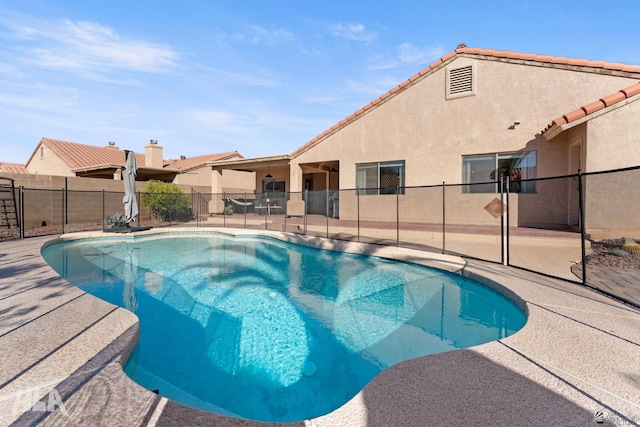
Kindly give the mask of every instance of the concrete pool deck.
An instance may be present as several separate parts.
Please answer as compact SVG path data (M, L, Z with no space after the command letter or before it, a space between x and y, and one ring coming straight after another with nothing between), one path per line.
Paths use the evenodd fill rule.
M325 416L286 425L314 426L465 425L593 425L595 412L601 412L605 425L640 425L640 311L580 286L504 266L400 248L332 241L282 233L224 229L219 231L231 234L265 234L315 246L319 245L436 265L471 277L506 293L528 310L528 322L522 330L508 338L470 348L410 360L394 366L381 373L344 406ZM0 243L0 425L212 425L237 426L266 425L194 410L157 395L135 384L122 371L121 365L135 345L138 333L137 316L87 294L60 278L39 255L41 247L53 236ZM98 232L77 235L102 235Z

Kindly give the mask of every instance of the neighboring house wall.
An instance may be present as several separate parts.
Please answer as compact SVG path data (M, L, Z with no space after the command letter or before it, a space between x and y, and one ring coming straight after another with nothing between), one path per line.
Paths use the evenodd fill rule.
M253 193L255 189L255 174L252 172L248 172L229 170L222 171L222 192L238 193L249 192ZM173 182L178 185L191 187L203 193L215 192L211 188L211 166L202 165L201 167L192 169L186 172L177 175Z
M538 135L540 131L550 119L592 100L634 83L636 79L545 66L538 64L513 63L495 60L483 60L458 56L449 62L364 113L291 160L291 191L301 191L303 182L293 180L300 175L300 164L340 160L340 189L356 188L356 164L361 163L405 160L406 186L462 182L462 156L467 155L537 150L537 178L566 174L569 152L566 146L549 143ZM448 213L451 220L461 224L497 224L499 220L488 214L483 207L496 198L496 194L465 194L459 189L447 191L447 202L454 206L469 206ZM360 219L395 220L395 203L391 204L391 195L365 195L357 201L354 192L340 194L340 218L355 219L357 203L360 202ZM467 65L474 67L475 95L445 100L447 68L455 69ZM441 221L441 209L418 200L409 200L409 192L400 196L400 203L407 204L405 220L424 221L428 218ZM520 198L535 198L535 194L512 195L512 220L533 223L540 220L516 211L521 203ZM558 206L558 215L551 214L547 220L560 226L566 222L566 206ZM521 123L510 129L516 120Z
M192 169L183 173L176 175L173 183L183 186L189 186L201 192L211 192L211 168L203 165L202 167Z
M44 144L40 143L34 152L34 155L26 165L26 169L32 174L36 174L62 176L73 177L75 175L64 161L47 146Z
M37 174L17 174L3 173L3 177L14 179L15 188L25 187L25 227L33 227L40 226L44 222L49 225L62 223L64 193L66 188L66 217L67 223L93 223L100 224L103 215L110 216L118 212L123 213L124 209L122 199L124 192L123 182L110 180L91 178L57 176ZM151 220L151 215L149 209L140 204L140 220ZM143 192L147 182L136 182L136 188L138 192ZM192 186L188 185L178 185L187 194L191 194ZM204 193L210 192L210 187L203 187Z

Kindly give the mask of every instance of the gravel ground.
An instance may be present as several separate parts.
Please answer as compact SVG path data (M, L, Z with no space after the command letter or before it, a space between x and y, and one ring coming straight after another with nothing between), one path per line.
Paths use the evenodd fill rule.
M628 269L640 269L640 255L632 255L620 249L625 240L619 239L621 240L607 240L599 242L592 242L592 254L587 256L587 264Z

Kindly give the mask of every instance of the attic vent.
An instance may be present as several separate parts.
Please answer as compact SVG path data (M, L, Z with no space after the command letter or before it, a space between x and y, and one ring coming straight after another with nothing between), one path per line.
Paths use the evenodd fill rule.
M475 77L474 68L473 64L461 67L447 70L447 85L446 98L448 99L474 95L475 91L474 83Z
M473 88L472 85L472 67L470 66L465 67L453 70L450 71L449 92L452 96L453 95L465 92L471 92Z

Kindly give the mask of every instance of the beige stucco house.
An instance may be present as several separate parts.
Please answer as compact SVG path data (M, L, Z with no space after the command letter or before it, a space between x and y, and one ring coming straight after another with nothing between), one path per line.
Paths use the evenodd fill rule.
M105 146L96 146L46 138L42 138L24 167L25 173L42 175L120 180L125 160L125 151L120 149L112 142ZM232 159L243 159L242 155L236 151L165 160L163 156L163 147L159 145L155 139L145 146L145 153L135 153L138 168L137 181L159 180L193 188L205 192L210 192L212 169L206 165L209 161ZM253 191L254 178L252 173L232 171L226 171L221 181L223 188L232 191L239 189Z
M401 207L404 221L439 221L443 207L407 187L441 184L481 183L496 180L498 176L509 176L512 180L558 176L576 173L579 167L584 172L640 165L640 134L636 132L640 109L640 66L472 48L460 47L349 116L290 154L269 158L228 160L210 163L214 169L255 170L257 191L270 184L267 175L281 177L279 187L290 193L287 208L288 215L299 215L305 211L304 190L340 190L340 219L354 219L359 205L359 219L395 220L396 204ZM564 199L542 221L534 208L546 198L543 184L523 183L511 189L510 220L517 225L566 227L576 222L571 207L577 202L570 188L566 189ZM482 208L496 199L497 184L485 184L447 189L447 203L461 208L448 214L449 221L462 224L495 225L497 219ZM402 188L396 202L396 187ZM345 191L365 187L370 190Z

